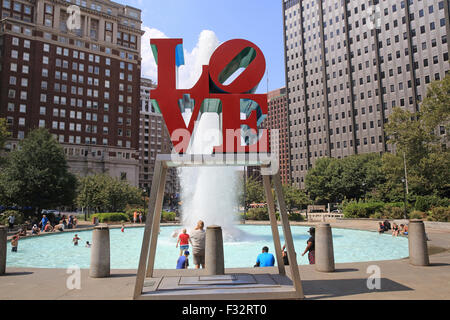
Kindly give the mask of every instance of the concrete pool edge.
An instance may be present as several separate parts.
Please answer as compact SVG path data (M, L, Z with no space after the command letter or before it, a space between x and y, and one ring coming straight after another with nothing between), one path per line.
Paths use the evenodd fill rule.
M450 264L450 252L445 252L431 257L431 267L413 267L405 260L378 261L375 265L379 266L382 272L382 288L378 290L369 290L366 286L367 278L371 275L366 272L372 264L365 262L336 264L336 273L325 273L317 272L312 265L299 266L304 291L307 300L436 300L450 300L450 288L441 284L450 281L450 275L447 271ZM0 300L131 300L136 277L136 270L131 269L123 270L112 270L110 278L98 279L88 278L89 270L81 269L81 289L69 290L65 284L70 275L61 269L48 269L8 268L6 275L0 277ZM262 272L273 273L277 270L244 268L226 270L229 272Z
M304 265L299 266L300 273L305 293L307 299L358 300L450 300L450 287L441 285L445 283L450 283L450 275L447 270L450 265L450 231L434 227L426 230L431 240L429 245L441 248L445 251L430 255L431 267L415 267L410 265L408 259L393 260L370 262L336 263L336 273L320 273L314 270L314 266ZM66 288L65 284L69 276L64 269L7 268L6 274L0 277L0 300L131 300L136 277L136 269L111 269L112 278L102 279L92 279L88 277L89 269L81 269L82 283L81 290L70 290ZM333 228L349 229L365 231L374 231L377 221L358 221L360 220L330 222ZM364 287L368 277L367 268L372 265L376 265L381 268L383 289L371 291ZM304 226L315 225L315 223L303 223L290 224ZM71 230L71 232L89 231L87 228ZM251 272L256 272L261 270L245 269ZM117 225L110 228L121 228ZM177 224L167 224L173 227ZM138 225L132 227L143 227ZM253 224L263 224L258 222Z

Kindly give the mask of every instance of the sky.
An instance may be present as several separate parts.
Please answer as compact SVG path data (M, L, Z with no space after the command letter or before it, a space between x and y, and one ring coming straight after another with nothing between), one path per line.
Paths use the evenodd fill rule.
M157 69L149 44L151 38L183 38L186 65L179 69L180 88L189 88L194 85L200 74L202 64L208 64L209 58L216 48L222 43L229 40L239 38L249 40L258 46L265 56L267 68L266 75L260 83L257 93L265 93L285 86L282 17L281 0L116 0L116 2L134 7L142 10L142 29L146 32L142 39L142 75L157 82ZM269 76L269 80L267 83L267 71Z

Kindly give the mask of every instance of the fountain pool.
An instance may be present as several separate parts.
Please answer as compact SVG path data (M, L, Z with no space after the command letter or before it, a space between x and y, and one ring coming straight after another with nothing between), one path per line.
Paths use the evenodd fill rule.
M84 246L87 241L92 241L92 231L76 231L82 240L77 248L71 243L75 232L68 232L39 237L23 239L19 241L18 253L12 253L10 243L8 243L7 268L60 268L79 267L83 269L88 269L90 264L90 249ZM343 229L333 229L333 238L335 258L335 263L346 263L368 261L393 260L408 257L408 239L400 237L395 238L388 234L383 235L373 232ZM263 246L269 246L270 252L274 253L273 240L270 226L238 225L237 227L245 236L234 241L224 240L225 268L253 267L257 257ZM110 230L111 255L111 269L137 269L141 248L144 228L127 228L123 234L118 228ZM176 239L172 237L173 232L179 230L180 226L174 227L161 227L158 242L155 265L155 269L175 269L179 251L176 247ZM309 237L308 227L291 226L297 258L298 265L308 264L307 256L301 257ZM281 226L279 232L283 243L283 234ZM193 263L190 256L191 269Z

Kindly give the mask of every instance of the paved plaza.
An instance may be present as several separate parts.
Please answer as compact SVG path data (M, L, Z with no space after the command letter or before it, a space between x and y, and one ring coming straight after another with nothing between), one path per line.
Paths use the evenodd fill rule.
M426 267L417 267L410 265L408 259L387 261L336 264L336 273L323 273L315 271L314 266L299 266L303 288L306 299L380 300L450 300L450 224L426 222L426 230L429 238L430 266ZM66 269L25 269L7 268L7 274L0 277L0 300L128 300L132 299L136 276L136 270L112 270L111 278L99 279L89 278L89 270L81 270L81 276L80 289L68 290L67 281L71 275L66 273ZM333 228L348 228L374 231L377 225L376 221L342 220L330 223ZM367 271L372 265L378 266L381 273L381 289L369 290L367 284L368 279L372 273ZM226 273L252 273L257 274L266 273L275 274L279 271L275 268L252 269L229 269ZM184 275L196 275L197 271L191 269L186 271ZM175 276L179 270L172 270Z

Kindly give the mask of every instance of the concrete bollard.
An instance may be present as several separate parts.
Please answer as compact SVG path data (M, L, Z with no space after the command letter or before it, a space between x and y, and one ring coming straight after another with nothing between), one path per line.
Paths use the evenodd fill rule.
M321 223L316 227L315 238L315 267L317 271L322 272L334 272L335 270L334 251L333 247L332 230L330 224L326 223Z
M91 256L89 277L93 278L104 278L110 276L110 238L109 227L106 225L101 225L94 228L92 239Z
M213 225L208 227L206 231L205 250L205 266L207 275L225 275L223 242L222 227Z
M429 259L427 241L424 224L422 220L411 220L408 227L408 236L409 246L410 264L416 266L427 266L430 264Z
M8 231L7 227L1 226L0 227L0 275L4 275L6 271L6 267L7 249L7 233Z

